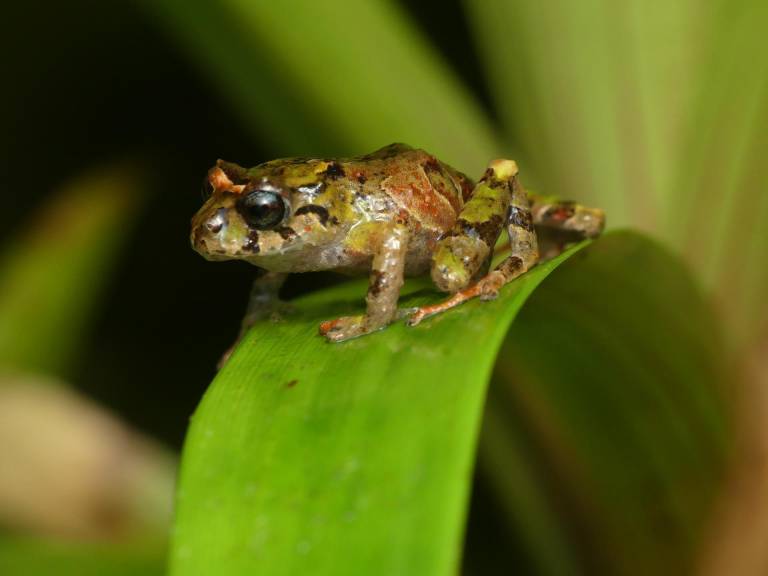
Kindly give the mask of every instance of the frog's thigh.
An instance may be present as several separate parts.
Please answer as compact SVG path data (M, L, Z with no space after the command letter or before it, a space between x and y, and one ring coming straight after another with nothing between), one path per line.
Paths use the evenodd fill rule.
M365 316L344 317L322 323L319 331L331 341L342 341L375 331L385 326L396 318L399 293L403 283L404 267L408 243L407 229L403 226L396 223L386 231L374 254L366 299L367 309Z
M484 178L507 182L509 204L505 214L510 243L510 255L493 270L473 285L457 292L453 296L441 303L417 309L410 319L408 324L415 325L425 318L449 309L477 296L486 299L494 298L503 285L530 269L538 261L538 246L528 196L517 178L517 171L513 162L503 160L494 162Z
M439 289L448 292L456 292L468 286L472 280L487 269L493 247L499 237L510 202L511 178L516 172L516 165L511 161L495 161L472 191L470 198L462 209L453 227L439 242L433 255L431 271L432 280Z
M484 299L494 298L502 286L530 269L539 259L538 243L532 217L530 201L528 196L517 178L514 178L511 185L511 202L507 218L507 227L509 239L510 253L498 266L485 277L478 282L479 294Z

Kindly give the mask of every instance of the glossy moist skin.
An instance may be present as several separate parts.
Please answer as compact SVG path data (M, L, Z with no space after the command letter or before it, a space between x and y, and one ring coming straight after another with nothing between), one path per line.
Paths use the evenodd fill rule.
M192 221L192 244L197 251L210 260L243 259L263 269L275 272L300 272L330 270L355 273L369 270L373 253L387 223L397 222L409 229L409 246L406 256L405 270L408 275L424 274L429 270L431 254L439 237L451 228L471 191L473 184L466 176L423 151L400 144L393 144L368 155L347 159L319 159L295 158L274 160L248 169L221 160L208 174L214 192ZM258 230L251 228L237 209L237 200L252 190L267 188L278 191L288 202L290 211L280 225L270 230ZM212 227L205 225L212 220L217 224Z
M209 171L206 183L211 196L192 220L191 240L194 249L209 260L243 259L263 270L254 287L244 328L268 314L275 304L277 291L286 273L326 270L370 274L366 314L323 322L319 330L331 341L341 341L383 328L397 317L397 300L404 275L420 275L429 271L437 288L454 295L443 303L412 311L411 325L473 297L493 298L502 285L528 270L539 258L535 225L571 231L581 238L599 235L604 223L603 211L527 195L519 181L516 164L510 160L494 160L476 185L468 177L424 151L394 143L368 155L346 159L281 158L249 169L221 160ZM488 268L495 243L505 227L510 237L510 255L490 273Z

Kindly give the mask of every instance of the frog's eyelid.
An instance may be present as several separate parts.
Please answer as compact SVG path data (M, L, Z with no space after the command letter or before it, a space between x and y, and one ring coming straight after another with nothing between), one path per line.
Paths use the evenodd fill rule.
M250 194L254 192L261 192L272 193L280 196L285 197L281 188L271 183L265 179L259 182L252 182L244 186L243 191L244 194Z

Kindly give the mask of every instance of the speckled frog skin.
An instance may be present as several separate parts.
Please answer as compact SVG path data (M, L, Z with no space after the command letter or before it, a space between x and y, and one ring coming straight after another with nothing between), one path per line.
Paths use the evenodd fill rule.
M516 164L510 160L493 160L478 183L424 151L394 143L368 155L346 159L281 158L249 169L221 160L209 171L206 183L210 196L192 220L191 242L194 249L209 260L242 259L264 271L255 283L243 329L267 314L287 273L326 270L370 275L366 313L322 322L319 332L331 341L342 341L378 330L399 317L397 303L403 277L430 273L436 287L453 295L437 304L407 311L411 325L473 297L494 298L503 285L526 271L540 259L536 229L549 228L569 231L571 239L598 236L604 225L603 211L527 194L520 183ZM488 271L494 246L505 227L509 236L510 253L495 269Z

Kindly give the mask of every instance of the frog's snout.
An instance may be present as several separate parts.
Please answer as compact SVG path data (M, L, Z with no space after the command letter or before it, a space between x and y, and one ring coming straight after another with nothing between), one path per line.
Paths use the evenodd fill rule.
M221 208L211 213L201 212L194 218L190 238L193 249L202 255L208 257L224 253L221 239L221 235L227 226L228 215L226 209Z
M205 235L201 233L201 227L194 227L191 232L190 239L193 249L202 255L207 255L210 251L206 242Z
M207 252L207 245L203 236L199 233L200 231L199 226L192 229L190 237L190 241L192 246L194 250L200 253Z

